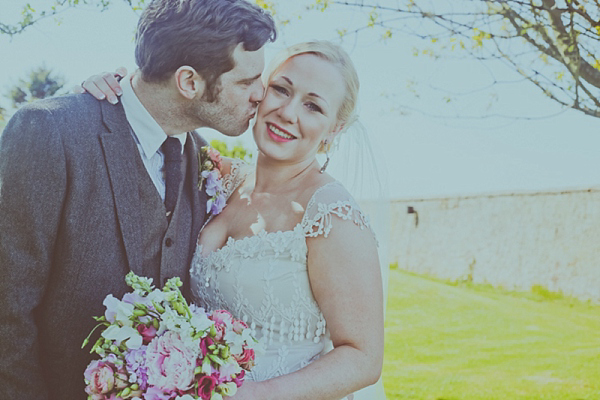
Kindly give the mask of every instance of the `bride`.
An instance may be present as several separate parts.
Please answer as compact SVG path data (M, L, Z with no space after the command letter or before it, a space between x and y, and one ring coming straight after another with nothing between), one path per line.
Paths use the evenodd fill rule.
M383 359L383 294L376 240L367 219L351 196L341 184L325 172L326 163L321 167L315 158L318 152L328 152L334 140L341 137L354 120L359 84L357 74L350 58L339 46L323 41L298 44L289 48L272 62L266 74L266 93L258 108L253 134L259 150L255 165L247 165L238 160L223 159L224 187L229 200L222 212L207 221L200 235L191 268L191 284L195 302L209 310L225 309L246 322L267 350L233 398L237 400L256 399L340 399L376 382L380 377Z

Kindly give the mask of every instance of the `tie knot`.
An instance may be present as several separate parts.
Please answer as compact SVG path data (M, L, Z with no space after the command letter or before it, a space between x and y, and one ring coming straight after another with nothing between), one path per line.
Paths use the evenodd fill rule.
M161 147L163 153L166 161L177 161L181 160L182 156L181 152L182 148L180 140L176 138L172 137L168 137L164 142Z

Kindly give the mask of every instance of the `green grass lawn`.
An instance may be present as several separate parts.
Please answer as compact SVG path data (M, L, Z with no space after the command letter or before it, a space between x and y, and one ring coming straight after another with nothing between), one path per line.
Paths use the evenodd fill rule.
M480 285L454 285L418 276L393 269L390 274L388 303L386 321L386 345L383 378L388 399L457 400L504 399L511 400L538 399L567 400L600 399L600 306L549 295L543 291L525 294L512 293Z

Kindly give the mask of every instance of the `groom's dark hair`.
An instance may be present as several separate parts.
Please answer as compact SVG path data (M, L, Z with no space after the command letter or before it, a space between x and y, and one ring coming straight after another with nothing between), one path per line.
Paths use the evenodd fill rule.
M257 51L268 41L274 41L276 37L275 25L272 17L259 7L244 0L153 0L142 13L137 27L135 56L137 64L141 71L143 80L156 83L165 81L180 67L185 65L193 67L206 82L206 101L214 101L218 91L218 79L220 75L234 68L233 51L240 42L246 51Z

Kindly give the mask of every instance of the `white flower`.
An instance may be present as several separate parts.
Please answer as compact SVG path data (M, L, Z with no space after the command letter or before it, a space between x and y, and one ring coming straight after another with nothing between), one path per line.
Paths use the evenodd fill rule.
M106 296L102 304L106 307L105 316L108 322L113 323L116 321L121 322L122 325L128 326L132 326L134 322L130 319L133 315L134 305L122 301L117 299L110 294Z
M114 340L119 346L124 340L126 345L130 349L136 349L140 347L143 341L142 337L137 330L131 327L127 326L120 327L116 325L110 325L106 330L102 332L101 336L108 340Z
M169 291L167 292L163 292L164 294L164 299L169 302L172 302L178 299L178 293L174 291Z
M236 360L232 357L231 357L219 368L219 372L221 376L229 376L236 375L240 373L242 369ZM229 396L233 396L235 392L231 394L226 394ZM236 384L232 382L234 386Z
M190 322L192 327L198 332L208 331L207 330L215 323L209 319L205 313L197 313L193 314ZM206 335L202 335L203 338Z
M174 399L177 400L194 400L194 399L191 395L187 394L186 394L182 396L178 396Z
M216 392L213 392L211 395L210 400L221 400L223 399L222 395Z
M251 335L251 329L244 329L241 334L237 334L231 329L225 333L224 338L225 342L229 345L231 354L241 354L243 350L242 345L254 342L254 340Z
M186 318L180 315L167 304L165 307L165 311L162 315L162 320L160 323L158 334L159 335L166 331L173 331L179 333L183 339L187 338L192 336L193 330L191 325Z
M237 391L237 385L233 382L229 382L218 385L218 387L221 391L222 395L229 397L230 397L234 396Z
M165 299L165 293L159 289L155 289L155 290L148 294L147 298L152 302L157 304L162 303Z
M211 363L209 357L204 357L202 364L202 373L206 375L210 375L212 374L212 370Z

